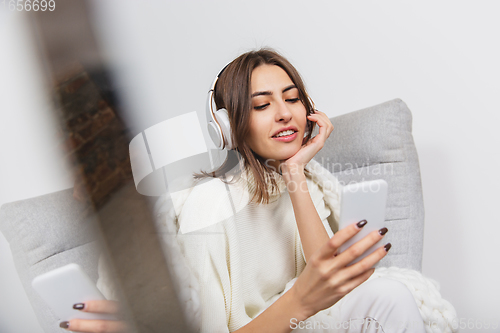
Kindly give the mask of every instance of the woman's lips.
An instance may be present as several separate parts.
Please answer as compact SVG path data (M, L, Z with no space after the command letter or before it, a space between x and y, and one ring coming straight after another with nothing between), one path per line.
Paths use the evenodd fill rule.
M272 137L272 139L283 142L288 142L292 141L297 137L298 133L299 132L294 132L293 134L286 136L276 137Z

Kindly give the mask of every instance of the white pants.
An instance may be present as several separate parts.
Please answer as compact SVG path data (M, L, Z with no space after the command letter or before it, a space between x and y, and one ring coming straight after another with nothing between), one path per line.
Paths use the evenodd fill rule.
M425 332L424 323L414 298L406 286L402 283L394 280L382 278L375 278L367 281L352 291L330 308L319 312L305 321L292 323L293 332L304 332L325 333L329 332L342 333L421 333Z

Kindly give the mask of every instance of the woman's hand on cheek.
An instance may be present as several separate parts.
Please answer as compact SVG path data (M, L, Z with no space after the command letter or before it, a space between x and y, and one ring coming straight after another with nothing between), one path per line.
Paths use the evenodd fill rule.
M307 116L308 120L316 122L319 127L319 133L299 149L296 154L284 161L282 166L284 173L289 169L296 169L298 166L302 170L307 163L323 148L324 144L334 128L328 116L324 113L316 110L315 113Z
M132 331L125 321L117 320L100 320L78 319L71 319L73 320L61 322L61 327L73 332L101 332L124 333L132 332ZM83 312L96 313L102 313L115 315L116 317L120 317L121 311L118 303L114 301L102 300L97 300L95 301L88 301L84 303L75 304L76 308ZM79 307L84 307L80 309Z

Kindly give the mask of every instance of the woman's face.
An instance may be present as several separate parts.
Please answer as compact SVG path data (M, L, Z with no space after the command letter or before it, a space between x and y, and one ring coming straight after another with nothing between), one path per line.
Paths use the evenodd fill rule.
M250 113L249 136L247 142L250 148L263 159L284 160L294 155L301 147L307 121L306 116L306 110L299 98L299 92L286 72L278 66L272 65L261 65L253 70L251 77L251 95L252 109ZM269 160L268 165L277 165ZM280 133L284 130L290 130L285 133Z

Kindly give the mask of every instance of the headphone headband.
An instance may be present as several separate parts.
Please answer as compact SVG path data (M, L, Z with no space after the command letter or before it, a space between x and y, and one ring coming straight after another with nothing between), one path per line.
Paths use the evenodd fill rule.
M219 73L214 80L208 94L207 103L207 124L209 133L212 140L218 149L225 149L229 150L234 148L231 138L231 131L230 124L228 116L226 109L220 109L214 112L213 109L213 100L215 91L215 87L219 77L229 64L227 64Z

